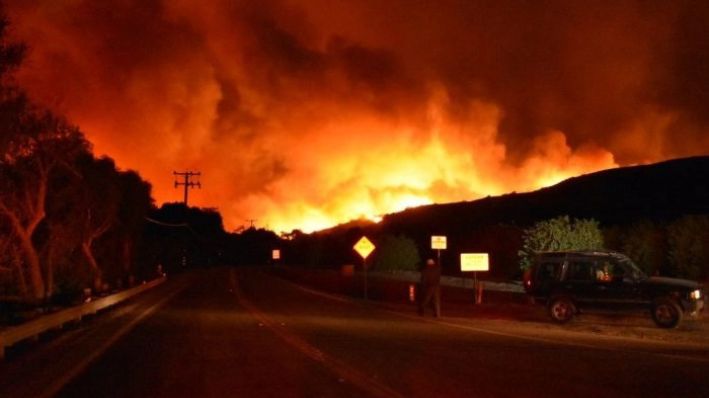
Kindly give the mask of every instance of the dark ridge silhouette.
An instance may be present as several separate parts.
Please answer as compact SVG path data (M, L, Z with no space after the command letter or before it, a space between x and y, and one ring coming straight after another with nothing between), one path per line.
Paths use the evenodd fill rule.
M664 222L673 220L683 215L694 214L709 214L709 155L671 160L655 164L611 169L572 178L553 186L526 193L514 193L472 201L424 206L385 216L379 228L386 230L403 231L422 228L427 230L460 231L475 229L489 225L510 224L524 227L541 220L563 215L579 218L592 218L598 220L602 226L623 225L642 219Z

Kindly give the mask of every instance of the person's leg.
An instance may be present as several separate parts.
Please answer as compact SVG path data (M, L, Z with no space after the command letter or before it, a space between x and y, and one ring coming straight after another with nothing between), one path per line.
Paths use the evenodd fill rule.
M434 290L433 300L434 304L434 314L436 317L440 317L441 313L440 306L440 286L436 286L433 290Z
M426 306L430 303L433 297L433 291L430 287L426 287L422 296L422 299L420 303L419 312L420 315L424 315Z

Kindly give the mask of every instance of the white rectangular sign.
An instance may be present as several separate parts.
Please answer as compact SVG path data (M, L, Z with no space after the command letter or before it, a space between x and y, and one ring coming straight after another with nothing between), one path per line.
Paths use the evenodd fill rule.
M489 257L488 253L461 253L461 271L489 271Z
M431 236L431 248L434 249L447 249L447 237L445 236Z
M275 260L279 260L281 254L279 249L273 249L272 252L272 259Z

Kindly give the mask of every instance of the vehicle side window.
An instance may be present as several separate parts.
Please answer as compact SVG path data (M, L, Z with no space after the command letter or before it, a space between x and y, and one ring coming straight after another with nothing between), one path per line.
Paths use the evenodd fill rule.
M582 281L592 281L595 279L593 271L593 263L586 261L572 261L569 265L567 276L567 280Z
M610 282L614 280L622 279L625 274L625 269L620 265L614 262L606 260L598 261L594 266L594 273L597 281L602 282Z
M623 279L625 276L626 272L625 268L621 265L615 262L613 262L609 265L611 265L611 275L613 280Z
M561 264L554 262L545 262L547 263L542 263L539 267L537 274L537 278L542 281L553 280L558 280L561 268Z

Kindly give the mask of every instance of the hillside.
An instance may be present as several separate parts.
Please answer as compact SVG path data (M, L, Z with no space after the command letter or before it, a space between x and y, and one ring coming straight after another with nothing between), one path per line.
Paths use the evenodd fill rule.
M299 238L293 247L294 262L313 265L356 264L361 261L351 247L364 233L378 245L384 235L403 235L413 240L422 258L438 256L430 247L430 235L447 235L448 249L440 253L445 273L458 274L459 253L474 252L489 252L492 266L488 276L501 278L520 277L518 251L522 246L523 229L536 222L564 215L576 218L592 218L599 221L603 230L629 231L637 221L651 221L650 225L665 225L684 215L709 215L709 156L679 159L648 165L612 169L572 178L550 187L527 193L515 193L466 202L424 206L388 215L378 224L354 222ZM644 247L650 247L652 252L634 253L647 255L650 260L639 255L636 261L647 265L646 269L652 272L659 270L668 274L677 274L677 270L667 268L666 246L667 242L665 232L660 229L641 239L652 239ZM614 241L607 242L609 248L622 247L624 238L616 233Z
M604 226L626 224L641 219L657 221L669 221L686 214L709 214L709 156L670 160L655 164L606 170L569 179L550 187L527 193L516 193L466 202L425 206L387 215L380 225L381 229L400 231L419 229L447 231L461 231L480 228L487 225L508 224L527 226L537 221L563 215L581 218L595 218Z

